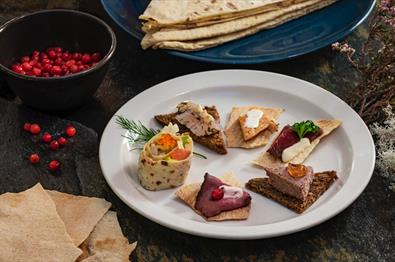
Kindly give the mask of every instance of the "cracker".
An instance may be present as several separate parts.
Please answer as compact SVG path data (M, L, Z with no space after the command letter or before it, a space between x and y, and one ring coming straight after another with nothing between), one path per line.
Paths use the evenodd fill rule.
M277 130L277 126L275 122L271 119L263 115L259 120L258 126L255 128L248 127L246 126L247 118L248 118L247 114L246 114L239 116L239 121L243 137L245 141L247 141L255 137L264 130L268 128L275 131Z
M303 213L307 209L331 186L334 181L338 178L335 171L324 171L326 172L316 173L311 185L309 193L305 201L289 196L275 189L269 182L269 178L255 178L248 181L246 185L247 188L253 191L271 199L292 210L298 213Z
M93 231L88 238L84 243L87 247L88 257L81 261L88 262L108 261L115 262L125 262L130 261L129 258L130 255L136 247L137 241L129 245L128 239L124 237L118 221L116 213L112 211L108 211L99 222L95 227Z
M65 225L57 213L55 204L39 183L34 186L26 191L18 193L5 193L0 196L0 246L1 250L0 255L0 261L75 261L82 252L74 245L69 235L67 234Z
M199 191L200 191L201 183L195 183L184 186L174 193L175 195L183 201L189 206L198 214L205 218L206 220L211 221L239 220L244 220L248 218L251 207L251 202L248 206L229 211L225 211L215 216L208 218L204 217L199 211L194 208L196 202L196 198ZM221 179L223 182L232 186L240 187L240 181L239 183L232 172L227 172Z
M239 117L246 114L249 110L253 109L257 109L263 111L265 116L270 119L277 120L280 115L284 110L279 108L268 108L256 106L246 106L242 107L233 107L229 120L227 124L224 132L226 136L227 140L227 147L239 147L248 149L263 146L267 144L271 136L276 130L269 129L269 128L261 132L253 138L247 141L244 140L243 134L240 125L239 121Z
M322 132L320 136L313 140L310 146L306 148L303 152L299 153L296 157L292 159L289 163L300 164L304 162L321 140L323 138L328 135L333 131L340 126L342 122L339 120L334 119L330 120L317 120L313 122L321 128ZM266 151L261 154L258 159L252 161L252 163L265 168L273 168L281 166L284 166L288 164L283 162L279 159L274 157Z
M76 246L79 246L89 235L99 221L109 209L111 207L111 203L103 199L91 197L77 196L55 191L46 190L46 191L55 203L57 212L64 223L67 231Z

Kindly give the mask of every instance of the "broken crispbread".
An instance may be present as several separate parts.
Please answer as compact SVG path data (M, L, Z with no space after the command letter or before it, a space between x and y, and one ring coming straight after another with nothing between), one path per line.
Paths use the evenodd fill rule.
M229 211L225 211L215 216L207 218L203 216L199 211L195 209L196 198L201 187L201 183L195 183L184 186L174 193L175 195L183 201L189 206L198 214L205 218L206 220L211 221L239 220L244 220L248 218L251 207L251 202L248 206ZM221 179L223 182L228 184L228 185L240 187L240 183L237 180L232 172L227 172Z
M176 117L177 113L169 113L171 114L157 115L156 114L155 118L159 123L163 125L167 125L170 123L177 124L181 133L186 133L187 131L192 138L194 142L201 144L214 151L220 154L227 154L227 150L225 146L225 143L223 135L221 131L210 135L202 136L197 136L191 132L188 128L178 122L175 117ZM215 106L207 107L207 106L203 108L217 121L220 122L220 117L218 112Z
M303 163L314 149L319 143L321 139L328 135L334 130L340 126L342 122L339 120L333 119L328 120L318 120L314 121L315 125L319 126L322 131L321 135L312 141L309 147L308 147L289 162L293 164L299 164ZM252 161L252 163L265 168L272 168L287 165L287 163L282 162L281 159L275 158L271 154L267 152L263 152L256 160Z
M261 110L266 118L276 121L280 115L284 110L279 108L269 108L254 106L246 106L242 107L233 107L229 120L227 124L224 132L227 138L227 146L229 147L254 148L266 145L269 140L271 135L277 130L277 126L275 125L274 131L272 125L267 126L270 128L267 128L251 139L246 142L244 138L242 129L240 125L239 118L244 115L249 111L253 109Z
M269 178L255 178L248 181L246 185L247 188L253 191L271 199L292 210L299 214L302 213L312 205L332 184L338 177L335 171L325 171L327 172L316 173L313 180L311 184L309 193L305 201L289 196L275 189L269 182Z
M245 141L251 140L252 138L256 137L259 133L268 128L275 131L277 130L277 124L271 119L265 116L262 116L259 120L258 126L255 128L248 127L246 124L247 124L248 115L244 114L239 117L239 121L243 137Z

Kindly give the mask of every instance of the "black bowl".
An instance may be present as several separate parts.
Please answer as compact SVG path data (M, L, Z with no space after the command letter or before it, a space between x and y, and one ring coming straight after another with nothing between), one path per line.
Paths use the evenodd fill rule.
M100 19L87 13L71 10L56 9L36 12L12 19L0 27L0 71L10 87L14 92L26 105L43 110L59 111L79 107L92 97L105 76L110 61L114 54L116 47L116 36L110 27ZM85 71L70 75L49 78L20 75L9 69L20 57L31 54L35 50L43 51L52 46L59 46L71 52L99 52L104 56L96 65Z

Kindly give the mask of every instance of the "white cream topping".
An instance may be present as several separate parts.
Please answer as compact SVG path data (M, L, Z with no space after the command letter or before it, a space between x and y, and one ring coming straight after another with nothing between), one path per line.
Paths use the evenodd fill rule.
M284 162L288 162L292 160L294 158L300 153L304 151L306 148L310 146L310 140L307 138L302 138L299 142L285 149L282 153L282 161Z
M247 118L245 123L245 127L250 128L257 128L259 125L260 120L263 116L263 112L261 110L253 109L247 112Z
M238 198L242 197L243 193L243 191L242 189L238 187L235 187L223 185L219 187L224 193L223 199L232 198Z

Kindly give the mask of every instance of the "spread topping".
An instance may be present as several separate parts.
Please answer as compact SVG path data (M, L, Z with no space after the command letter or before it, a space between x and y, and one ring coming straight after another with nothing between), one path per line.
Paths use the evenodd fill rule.
M257 128L259 125L260 120L263 116L263 112L261 110L253 109L249 111L248 110L247 115L246 113L247 117L245 125L248 128Z
M284 127L278 136L274 141L268 151L271 155L277 158L282 158L283 151L288 148L296 144L304 138L308 139L310 143L311 142L322 134L322 130L310 120L306 120L308 121L304 121L297 123L293 124L292 126L288 125ZM296 147L300 148L301 146L306 147L306 140Z
M287 168L288 174L293 177L297 178L305 176L308 172L308 171L307 167L301 164L292 164L290 163Z
M189 101L187 102L183 102L177 105L178 112L176 118L182 125L184 125L194 133L195 135L200 136L210 135L219 132L219 127L214 118L204 109L198 104Z
M311 141L307 138L302 138L300 141L285 149L282 153L282 161L284 162L288 162L290 161L307 148L311 145L310 142Z
M238 198L242 197L243 193L243 190L241 188L230 186L223 185L219 187L223 192L223 197L224 199L231 198Z

